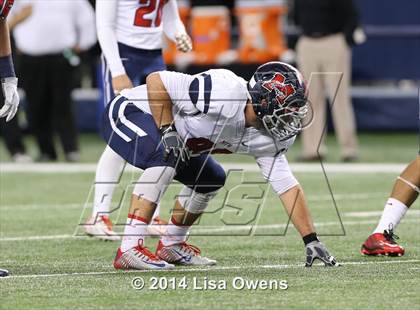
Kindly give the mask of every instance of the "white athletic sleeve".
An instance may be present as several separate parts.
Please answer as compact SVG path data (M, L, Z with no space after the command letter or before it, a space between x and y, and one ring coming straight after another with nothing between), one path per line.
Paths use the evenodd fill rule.
M191 101L189 94L190 83L194 80L194 76L186 74L176 72L168 71L160 71L159 74L165 88L171 100L174 107L174 113L183 113L188 115L195 114L201 111L195 107Z
M292 173L289 165L285 155L281 155L276 157L260 157L256 158L257 163L260 168L264 178L266 180L270 183L274 191L279 195L284 193L295 186L299 184L297 180Z
M163 8L162 16L163 30L165 34L170 40L175 41L176 35L186 33L185 27L181 20L179 15L178 6L175 0L169 0Z
M95 44L97 40L95 28L95 15L92 5L86 0L81 1L76 1L72 2L76 5L76 10L74 10L77 30L78 36L78 45L81 50L87 50Z
M111 72L112 77L114 77L125 74L126 72L120 57L115 27L116 27L117 11L117 4L118 0L96 0L96 26L100 45L108 66Z

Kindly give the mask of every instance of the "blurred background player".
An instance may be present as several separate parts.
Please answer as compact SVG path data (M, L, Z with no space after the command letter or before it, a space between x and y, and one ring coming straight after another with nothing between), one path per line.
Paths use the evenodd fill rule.
M67 161L77 161L79 157L79 151L75 119L72 104L71 92L73 88L73 78L74 68L80 60L77 54L91 47L96 41L93 9L87 0L38 1L32 0L20 0L16 5L10 17L11 23L16 24L13 31L17 49L21 55L21 74L22 86L26 93L27 105L30 126L36 138L39 150L39 161L49 161L57 159L57 153L54 145L53 132L58 133ZM14 16L31 7L30 15L26 18L17 22Z
M19 96L17 90L18 79L16 78L11 51L9 32L6 19L14 1L12 0L0 0L0 68L1 90L2 90L0 100L1 106L0 113L0 117L6 117L6 121L10 121L15 115L18 109L19 103ZM0 277L8 276L9 272L6 270L0 269Z
M415 160L411 162L397 179L395 183L390 197L387 201L380 220L372 235L364 242L361 249L361 253L365 255L379 255L400 256L404 255L405 251L403 247L398 245L394 240L399 238L394 235L393 231L398 225L410 206L411 206L418 196L420 192L420 154Z
M145 83L148 74L166 69L162 55L163 34L175 43L178 50L184 52L192 51L192 43L180 18L176 1L152 0L96 0L96 18L98 38L102 51L103 73L104 105L110 102L112 98L124 89L128 89ZM124 167L124 160L110 149L102 155L97 166L95 182L95 192L93 214L85 226L86 233L101 239L112 240L118 240L119 238L112 229L112 224L108 216L113 192L118 182ZM157 209L154 224L164 223L159 220Z
M296 47L297 55L297 62L304 75L310 80L309 89L309 100L312 105L313 120L308 129L302 131L302 153L300 159L306 161L318 160L319 156L324 157L326 153L325 141L326 107L326 98L327 94L331 104L334 126L341 149L341 157L343 161L355 161L358 156L358 146L354 114L349 90L351 85L351 51L350 46L355 43L354 33L359 24L357 12L351 0L295 0L295 23L301 27L303 34L299 39Z

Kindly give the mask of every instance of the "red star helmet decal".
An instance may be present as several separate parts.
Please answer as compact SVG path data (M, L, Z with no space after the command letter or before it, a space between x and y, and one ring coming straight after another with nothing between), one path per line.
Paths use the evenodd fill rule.
M276 100L279 106L281 106L288 97L294 94L295 94L295 89L292 84L286 84L283 82L287 79L282 74L278 73L276 73L272 79L263 83L262 86L263 87L270 92L274 90L276 94Z

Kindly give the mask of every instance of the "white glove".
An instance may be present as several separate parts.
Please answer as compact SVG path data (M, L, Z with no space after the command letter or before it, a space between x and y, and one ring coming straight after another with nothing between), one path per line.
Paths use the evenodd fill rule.
M185 53L188 52L192 51L192 41L188 34L184 33L179 33L181 34L176 35L175 39L176 43L176 46L178 50Z
M5 122L9 122L15 115L18 109L19 103L19 95L17 89L18 79L14 77L9 77L1 80L1 84L3 93L5 100L4 104L0 111L0 118L8 116L7 117Z

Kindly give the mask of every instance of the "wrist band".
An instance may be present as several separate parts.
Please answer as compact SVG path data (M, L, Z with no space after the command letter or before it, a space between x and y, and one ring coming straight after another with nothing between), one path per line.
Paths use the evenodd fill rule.
M4 57L0 57L0 78L13 77L17 76L15 74L12 56L10 55Z
M167 124L163 125L159 128L159 131L162 133L160 134L164 134L171 131L176 131L175 125L172 122L171 124Z

